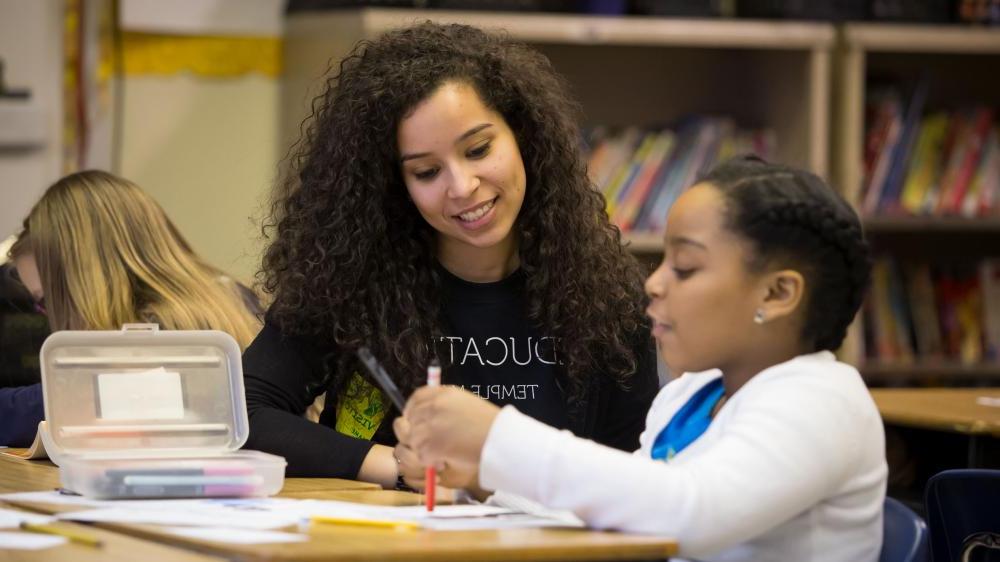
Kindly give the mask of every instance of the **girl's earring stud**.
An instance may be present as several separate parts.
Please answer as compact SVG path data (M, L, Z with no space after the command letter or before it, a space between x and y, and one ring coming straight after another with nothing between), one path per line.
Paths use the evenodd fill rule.
M765 320L765 312L761 309L757 309L754 315L753 320L754 323L760 325L764 324Z

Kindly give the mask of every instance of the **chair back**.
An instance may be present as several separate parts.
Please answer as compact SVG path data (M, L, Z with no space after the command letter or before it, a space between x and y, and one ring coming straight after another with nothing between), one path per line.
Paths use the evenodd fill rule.
M979 537L975 544L988 547L975 555L1000 560L1000 550L993 550L990 546L989 534L1000 538L1000 491L1000 470L976 469L945 470L928 480L925 501L930 534L931 551L935 562L961 562L964 551L973 549L974 544L965 545L975 535Z
M928 529L923 519L904 504L890 497L885 498L883 521L884 528L883 543L879 562L929 562Z

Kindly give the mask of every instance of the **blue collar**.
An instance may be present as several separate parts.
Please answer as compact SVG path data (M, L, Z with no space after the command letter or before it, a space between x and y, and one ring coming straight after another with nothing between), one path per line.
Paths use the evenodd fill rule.
M701 436L707 429L712 421L711 411L724 393L723 379L720 377L702 386L676 413L656 437L651 453L651 458L668 461Z

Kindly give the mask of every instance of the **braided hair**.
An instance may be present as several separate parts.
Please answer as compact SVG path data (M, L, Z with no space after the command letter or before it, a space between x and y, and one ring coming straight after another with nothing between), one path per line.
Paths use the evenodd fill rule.
M754 156L743 156L727 161L710 171L702 180L720 190L726 203L726 224L729 229L752 243L753 247L749 268L757 273L767 267L796 267L806 279L806 309L802 340L811 344L814 351L838 349L845 337L847 329L861 305L870 277L871 261L859 218L846 201L814 174L789 167L767 163Z

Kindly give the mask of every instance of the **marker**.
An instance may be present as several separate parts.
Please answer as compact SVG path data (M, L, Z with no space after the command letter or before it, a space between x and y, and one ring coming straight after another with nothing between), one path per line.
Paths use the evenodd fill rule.
M166 476L130 475L122 478L121 483L125 485L142 486L185 486L194 485L211 486L215 485L230 486L252 486L262 484L262 477L258 475L248 476Z
M426 507L428 512L433 512L435 504L436 486L436 470L432 465L425 468L425 477L426 487L425 491L426 499ZM435 357L430 363L427 370L427 386L432 387L436 387L440 386L441 376L441 369L440 364Z
M105 479L99 483L102 495L109 497L143 498L148 497L207 497L242 496L255 495L262 484L263 478L246 465L211 465L201 468L145 469L110 469L105 472Z
M357 519L353 518L323 516L312 516L309 521L313 524L324 524L347 525L388 528L399 530L415 530L420 528L420 524L412 521L394 520Z
M399 412L403 412L405 408L405 399L389 375L366 347L360 347L357 351L358 356L374 378L395 405Z
M253 475L254 471L251 466L243 464L219 464L195 468L143 468L109 469L104 472L107 477L113 479L119 479L127 477L146 476L209 476L232 475Z
M25 531L66 537L70 541L98 548L103 546L103 542L95 536L71 529L45 524L40 524L21 522L19 528Z
M218 484L208 485L138 484L133 485L117 484L106 484L97 490L102 497L115 498L174 498L197 497L242 497L259 495L259 486L251 485Z

